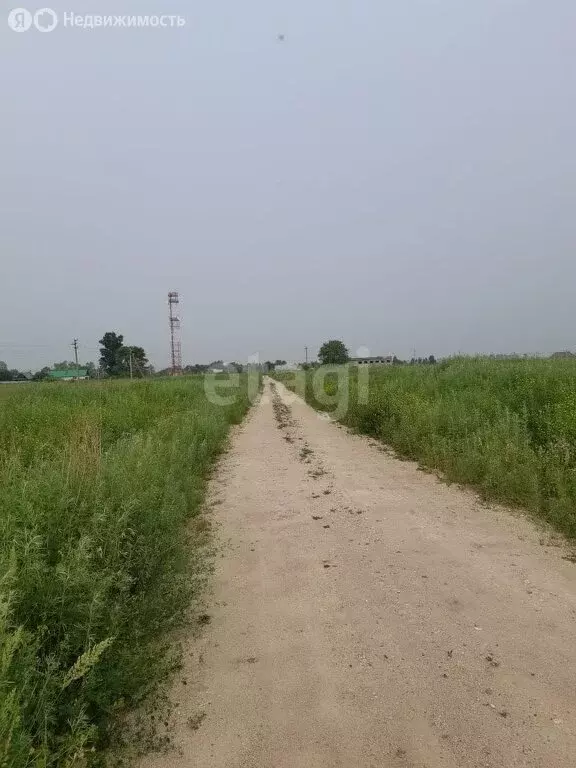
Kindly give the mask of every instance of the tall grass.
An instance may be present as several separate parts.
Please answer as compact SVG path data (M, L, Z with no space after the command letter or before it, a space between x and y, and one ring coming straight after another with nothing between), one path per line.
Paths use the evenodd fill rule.
M341 421L360 432L371 435L394 447L399 455L419 461L425 467L439 470L446 479L473 486L486 498L520 506L549 522L570 537L576 537L576 362L569 360L545 360L539 359L504 361L485 359L456 358L434 366L407 366L371 369L368 402L361 404L358 400L358 377L352 372L349 381L349 406ZM324 393L333 391L345 380L335 374L325 380L320 391L313 386L313 373L309 373L306 382L306 398L315 408L328 409Z
M230 424L240 421L249 405L245 382L235 404L225 407L214 406L205 397L201 377L164 381L93 384L30 385L10 395L0 403L0 765L12 768L86 765L106 742L114 716L139 702L150 692L174 662L165 633L182 622L191 599L197 594L202 578L189 519L198 514L209 469L224 443Z

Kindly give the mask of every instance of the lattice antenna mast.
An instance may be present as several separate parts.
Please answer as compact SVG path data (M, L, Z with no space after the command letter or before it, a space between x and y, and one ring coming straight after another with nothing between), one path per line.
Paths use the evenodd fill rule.
M179 296L178 292L169 292L168 296L169 312L170 333L171 337L171 375L175 376L182 374L182 360L181 351L180 328L180 320L178 314Z

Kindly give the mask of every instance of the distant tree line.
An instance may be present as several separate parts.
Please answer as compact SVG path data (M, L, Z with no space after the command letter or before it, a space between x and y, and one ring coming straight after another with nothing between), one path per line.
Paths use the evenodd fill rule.
M21 371L17 369L9 369L7 365L4 361L0 361L0 382L39 381L48 379L51 370L68 370L73 376L77 369L75 362L65 361L54 363L52 367L46 366L33 373L30 371ZM97 374L97 370L94 362L89 362L85 364L79 364L79 368L86 371L88 377L95 378Z
M415 358L411 358L410 363L412 365L426 365L430 364L432 365L437 363L436 359L434 355L429 355L431 356L422 358L421 357ZM404 361L399 361L399 364L404 364Z
M198 375L213 371L221 371L227 373L243 373L246 366L235 361L227 363L221 360L217 360L207 364L190 364L183 366L182 372L186 375ZM156 375L160 377L171 375L172 371L170 367L156 371Z
M286 365L286 360L278 359L277 359L273 362L269 360L264 363L264 367L266 371L271 372L269 371L274 371L276 367L284 365Z
M17 369L9 369L5 361L0 361L0 382L12 381L16 381L20 380L21 376L26 376L25 374Z
M324 343L320 348L318 355L318 359L322 365L340 365L345 364L350 361L349 351L343 341L334 339ZM422 365L435 364L436 360L434 354L424 358L420 357L416 358L414 357L409 361L402 360L395 356L393 358L393 365L404 365L409 364L414 365L418 364Z
M77 365L89 378L104 377L114 378L132 376L136 378L153 375L164 376L171 374L171 368L166 368L156 372L150 363L143 347L124 344L124 335L110 331L105 333L100 341L100 358L98 367L92 362ZM45 366L33 373L8 367L6 362L0 360L0 382L39 381L50 379L50 371L69 371L73 376L77 369L75 361L64 360L54 363L51 367ZM313 368L319 365L342 365L350 361L349 351L343 341L333 339L324 343L320 348L318 354L318 362L301 363L302 369ZM184 366L183 374L203 374L211 370L219 370L242 373L246 367L237 362L225 363L220 359L207 364L192 364ZM413 357L407 361L393 356L393 365L433 365L438 362L434 354L427 357ZM514 353L506 354L496 353L483 356L489 359L504 360L531 359L539 355ZM549 355L549 359L576 359L576 353L570 350L560 350ZM262 366L267 371L273 371L277 367L285 365L287 361L279 358L274 361L268 359Z

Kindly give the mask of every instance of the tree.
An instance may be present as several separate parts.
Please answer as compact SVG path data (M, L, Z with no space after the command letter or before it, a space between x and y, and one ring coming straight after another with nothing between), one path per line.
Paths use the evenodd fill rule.
M142 347L134 346L122 346L118 351L116 356L119 373L123 375L129 375L130 371L130 357L131 359L133 376L138 377L144 377L148 363L145 351Z
M11 380L11 376L7 365L4 361L0 361L0 381L9 381Z
M436 364L436 360L434 355L430 355L428 359L428 363L434 365L432 364Z
M66 361L58 362L53 364L53 370L76 370L76 363L72 361L68 361L64 360Z
M120 352L123 346L123 335L112 332L106 332L99 342L102 345L100 351L100 367L106 375L115 376L122 374L122 365L120 356Z
M342 341L338 340L330 340L322 345L318 353L318 358L323 365L338 365L347 363L349 360L349 355L348 350Z
M286 365L286 361L284 360L277 359L274 364L275 366L279 366Z
M35 381L41 381L46 379L49 378L50 373L51 369L48 367L43 367L42 369L38 371L34 374L33 379Z

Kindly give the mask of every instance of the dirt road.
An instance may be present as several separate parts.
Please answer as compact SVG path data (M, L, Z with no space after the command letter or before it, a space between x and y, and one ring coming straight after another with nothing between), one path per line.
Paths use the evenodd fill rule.
M510 768L516 766L575 768L576 756L576 565L562 559L563 552L527 519L480 505L472 494L445 486L410 463L397 461L373 443L321 418L300 400L285 406L291 395L279 384L274 405L269 380L262 400L237 433L213 486L213 514L224 546L217 563L211 621L200 640L187 643L186 667L172 694L178 705L173 754L147 757L142 768Z

